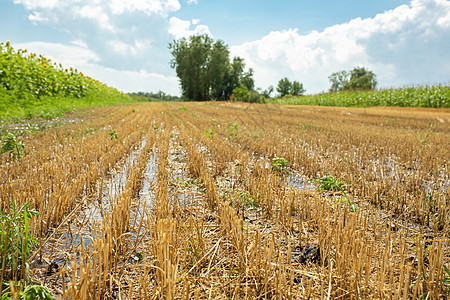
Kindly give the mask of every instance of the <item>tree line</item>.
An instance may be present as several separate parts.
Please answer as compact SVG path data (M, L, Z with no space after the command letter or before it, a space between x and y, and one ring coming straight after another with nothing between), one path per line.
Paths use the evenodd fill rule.
M175 70L180 82L182 98L189 100L203 101L212 100L227 100L231 98L238 101L261 102L270 97L274 90L273 85L264 90L255 87L253 76L254 72L251 68L245 71L245 62L243 58L237 57L230 59L230 53L227 45L221 40L214 41L209 35L196 35L175 40L168 45L172 55L171 66ZM375 74L363 67L357 67L350 71L340 71L333 73L328 77L331 83L330 92L358 89L374 89L377 83ZM287 95L298 96L303 95L306 91L302 83L298 81L291 81L286 77L279 80L276 90L281 98Z

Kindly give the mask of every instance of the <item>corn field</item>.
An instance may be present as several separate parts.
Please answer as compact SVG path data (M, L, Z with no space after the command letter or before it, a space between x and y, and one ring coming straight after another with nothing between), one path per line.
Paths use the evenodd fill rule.
M450 84L428 85L399 88L372 90L366 90L346 91L331 93L327 93L297 97L288 96L283 98L279 98L271 100L272 103L296 105L342 106L349 107L395 106L400 107L418 107L441 108L450 108Z
M46 286L57 299L381 299L445 299L450 296L449 189L450 111L444 109L394 108L351 108L267 105L221 102L202 103L152 103L100 108L66 124L17 137L25 147L19 160L6 153L0 156L0 209L9 211L13 202L18 205L28 203L40 214L31 218L31 234L36 240L28 261L32 283ZM2 265L2 282L13 277L7 265Z

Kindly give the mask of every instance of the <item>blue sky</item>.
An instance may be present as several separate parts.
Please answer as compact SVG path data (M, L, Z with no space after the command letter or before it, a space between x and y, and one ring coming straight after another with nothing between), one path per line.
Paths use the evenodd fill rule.
M254 68L256 85L264 89L271 85L275 86L280 78L285 77L302 82L309 94L327 90L329 86L328 77L331 73L343 69L348 70L356 66L366 66L376 73L380 87L394 87L417 84L450 83L450 0L414 0L410 1L392 0L339 0L296 1L242 0L52 0L0 0L0 42L11 41L14 46L44 55L67 66L74 66L83 72L126 92L163 90L172 94L179 94L179 85L174 70L169 68L170 54L167 44L174 39L200 33L210 34L216 39L222 39L230 46L231 54L243 57L248 67Z

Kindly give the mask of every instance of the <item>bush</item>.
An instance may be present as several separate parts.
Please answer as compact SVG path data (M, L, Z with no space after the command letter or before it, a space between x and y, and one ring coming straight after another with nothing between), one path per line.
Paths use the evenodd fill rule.
M234 89L233 92L232 96L233 100L237 101L241 101L246 102L249 100L250 96L250 94L247 87L242 85L241 86Z

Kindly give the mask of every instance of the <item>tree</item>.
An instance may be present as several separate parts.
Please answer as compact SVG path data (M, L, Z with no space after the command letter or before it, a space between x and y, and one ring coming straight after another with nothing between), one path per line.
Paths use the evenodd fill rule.
M364 67L356 67L349 72L343 70L333 73L328 77L331 84L330 91L350 90L357 89L374 89L377 84L376 76L373 72L369 70Z
M349 78L348 84L344 85L344 88L349 89L373 89L375 88L377 84L376 75L371 71L370 71L363 67L356 67L351 71L350 76L350 80Z
M249 91L253 91L255 88L255 86L253 76L253 69L251 68L250 67L249 71L244 73L240 79L240 83L245 86L246 86Z
M280 95L282 97L290 94L292 86L292 84L287 77L285 77L278 82L278 85L276 89L277 91Z
M211 51L210 60L208 64L208 70L209 84L211 88L211 97L215 99L223 100L228 98L230 94L227 90L228 81L230 77L231 71L231 65L229 61L229 51L227 47L223 41L217 41L213 46Z
M330 91L335 92L344 88L344 86L348 80L349 73L348 72L344 70L340 70L340 71L332 73L328 78L331 84Z
M254 89L253 72L252 68L248 72L244 72L245 64L242 58L236 57L230 63L228 46L221 40L214 42L212 38L207 35L199 35L173 41L169 46L173 58L171 61L171 67L175 69L180 82L183 97L192 100L199 100L201 101L213 99L221 100L228 99L232 94L234 89L242 84L250 90Z
M183 96L189 99L195 99L200 101L209 99L209 84L207 68L207 64L211 49L212 39L207 35L203 35L199 36L191 36L188 41L185 37L168 45L172 52L173 58L171 61L171 67L175 69L180 81Z
M291 90L291 94L295 96L301 95L305 93L306 90L304 89L303 84L297 81L293 81L292 83Z

